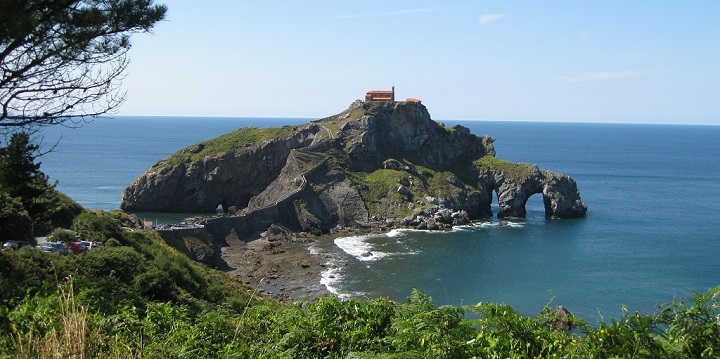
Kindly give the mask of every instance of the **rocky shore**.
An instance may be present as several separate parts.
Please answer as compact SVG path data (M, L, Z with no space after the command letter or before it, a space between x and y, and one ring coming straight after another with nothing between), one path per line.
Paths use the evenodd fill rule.
M318 239L306 237L301 234L271 234L266 233L262 236L258 235L257 239L247 242L238 240L232 245L221 249L221 257L225 267L218 268L225 271L228 275L253 289L260 294L269 296L282 301L310 300L331 294L320 281L322 273L325 269L327 260L311 253L309 249L311 244Z
M328 270L330 258L311 252L311 246L319 241L332 241L336 238L371 233L381 233L400 228L409 228L425 230L451 230L454 225L465 225L471 223L466 211L454 211L444 208L433 208L419 211L415 214L403 219L388 219L375 216L362 227L336 227L326 234L318 236L304 232L293 232L281 226L273 225L266 231L248 236L241 240L237 235L226 238L227 246L219 248L219 256L215 263L216 267L261 294L283 301L311 300L333 294L321 283L322 273Z

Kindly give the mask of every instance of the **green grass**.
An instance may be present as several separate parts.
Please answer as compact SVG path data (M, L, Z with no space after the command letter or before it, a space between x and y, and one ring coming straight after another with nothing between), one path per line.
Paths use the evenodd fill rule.
M430 190L429 194L435 197L441 197L457 191L459 188L451 184L447 179L451 177L458 177L463 183L463 189L475 189L476 187L477 181L467 181L467 178L463 179L464 178L456 174L460 171L437 171L421 166L416 166L416 170L427 179L428 186Z
M307 153L302 151L293 151L294 155L296 159L303 163L305 168L309 169L317 165L322 162L326 158L322 155L318 154Z
M320 124L324 126L330 130L335 137L339 131L346 123L357 120L366 114L366 110L361 106L345 110L337 115L325 120L318 122Z
M461 189L472 190L477 188L463 183L463 187L459 188L451 184L447 179L456 175L449 171L437 171L421 166L416 166L417 174L413 175L407 172L387 169L379 169L370 173L360 172L349 172L348 176L360 193L363 200L367 205L371 216L375 214L398 217L406 217L414 211L408 208L408 203L413 203L416 209L424 206L415 203L418 199L423 203L426 196L439 197L452 196ZM404 178L409 178L413 185L408 188L410 195L407 201L396 191L400 185L399 181ZM390 203L399 205L388 207ZM432 204L425 204L424 207L429 207Z
M526 163L514 163L502 160L490 155L487 155L473 162L482 171L489 170L498 170L504 173L508 179L516 181L521 181L529 177L532 173L531 169L533 165Z
M398 181L408 175L404 172L387 169L379 169L371 173L361 172L346 172L349 178L359 192L361 197L367 206L370 216L379 215L397 217L407 216L411 213L404 201L403 196L396 192L400 185Z
M155 165L163 164L173 166L187 160L194 161L201 159L207 156L217 156L225 153L236 152L240 152L254 147L269 139L283 139L292 135L305 126L285 126L269 128L246 127L210 140L193 145L179 151Z

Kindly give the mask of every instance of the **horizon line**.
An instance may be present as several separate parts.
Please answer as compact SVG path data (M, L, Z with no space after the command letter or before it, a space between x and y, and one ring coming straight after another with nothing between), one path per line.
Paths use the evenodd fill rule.
M541 119L537 120L521 119L477 119L459 118L457 119L432 119L437 122L449 121L462 122L506 122L529 123L553 123L576 124L607 124L630 125L659 125L682 126L720 126L720 124L689 122L625 122L614 120L547 120ZM100 118L137 117L172 118L205 118L228 119L283 119L304 120L313 121L332 116L315 117L267 116L233 116L211 115L107 115Z

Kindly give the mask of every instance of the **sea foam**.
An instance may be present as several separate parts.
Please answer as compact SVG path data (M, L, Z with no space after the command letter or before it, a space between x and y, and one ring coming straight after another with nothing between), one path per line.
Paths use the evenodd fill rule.
M388 257L392 254L376 250L372 245L366 241L372 236L368 235L361 235L359 236L341 237L334 240L335 245L341 249L346 253L362 261L374 261Z

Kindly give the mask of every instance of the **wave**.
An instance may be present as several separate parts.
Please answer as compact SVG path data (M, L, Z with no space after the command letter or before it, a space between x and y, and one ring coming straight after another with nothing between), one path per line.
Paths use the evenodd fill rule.
M335 264L329 262L325 264L327 269L321 273L320 283L325 286L330 293L334 295L340 295L339 289L336 285L342 278L340 267Z
M342 265L340 261L336 260L331 260L325 263L326 269L320 273L320 284L324 286L331 294L336 296L342 300L346 300L369 295L369 293L363 292L343 292L340 288L340 284L346 278L342 272Z
M375 250L371 244L366 242L373 235L362 235L358 236L342 237L334 239L334 244L346 253L362 261L374 261L391 256L390 253Z
M96 188L100 190L121 190L125 188L121 186L100 186Z
M490 228L494 227L499 228L521 228L525 227L525 224L521 222L505 221L501 221L497 222L493 221L484 222L475 223L469 228Z
M454 226L449 229L443 230L432 230L422 229L404 228L394 229L384 234L385 235L392 238L404 236L407 233L421 233L444 234L449 234L457 232L463 230L463 228L468 226Z
M403 236L405 231L406 232L410 231L412 230L404 229L394 229L384 235L393 238Z

